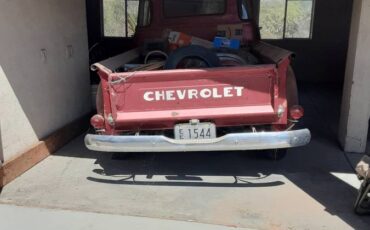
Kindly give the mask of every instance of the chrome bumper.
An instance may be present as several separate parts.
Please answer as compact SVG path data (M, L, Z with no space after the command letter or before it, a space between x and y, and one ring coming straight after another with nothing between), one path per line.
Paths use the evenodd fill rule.
M222 151L245 150L256 150L273 149L290 148L303 146L309 143L311 138L310 130L306 129L301 130L274 132L248 133L241 133L229 134L219 138L206 140L176 140L162 136L118 136L96 135L87 135L85 138L85 144L87 148L94 151L111 152L184 152L207 151Z

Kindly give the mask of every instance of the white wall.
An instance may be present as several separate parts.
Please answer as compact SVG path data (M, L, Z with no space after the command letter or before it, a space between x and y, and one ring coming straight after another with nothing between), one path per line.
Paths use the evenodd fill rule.
M91 108L88 63L87 31L85 5L85 0L0 0L0 131L2 147L0 151L6 161L11 159L38 142L38 140L45 137L65 125L89 112Z
M354 0L352 19L349 47L343 96L339 135L339 139L343 146L345 151L350 152L357 152L361 153L365 152L366 148L370 110L370 26L370 0Z

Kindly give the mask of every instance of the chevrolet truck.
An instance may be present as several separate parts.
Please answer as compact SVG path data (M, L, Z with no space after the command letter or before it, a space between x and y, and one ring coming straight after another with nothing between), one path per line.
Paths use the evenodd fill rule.
M289 148L304 146L310 142L311 135L309 129L296 129L297 124L304 114L303 108L299 105L296 80L290 64L294 53L261 41L258 26L254 17L253 0L141 0L139 4L138 23L134 37L135 47L125 53L92 65L92 69L97 72L101 80L97 95L97 114L91 118L91 124L95 131L85 136L85 144L89 150L105 152L157 152L226 151L263 150L274 159L281 159ZM238 49L210 47L215 36L236 37L243 45ZM167 35L169 30L176 31L175 38ZM179 36L186 37L179 42Z

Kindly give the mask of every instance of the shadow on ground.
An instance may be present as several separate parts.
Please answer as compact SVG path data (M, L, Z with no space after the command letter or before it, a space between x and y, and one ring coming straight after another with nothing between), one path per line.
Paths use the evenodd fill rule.
M217 152L215 153L188 153L184 154L172 153L149 154L144 153L136 154L113 154L113 159L105 157L99 158L96 163L100 165L103 169L96 169L93 173L111 177L117 175L130 175L122 179L105 179L90 177L86 179L96 182L132 185L181 186L227 187L269 187L282 185L285 183L276 179L276 181L262 182L262 180L270 176L250 169L244 171L243 158L247 159L247 156L240 156L240 152L228 153ZM220 176L233 178L225 182L208 182L201 177ZM135 180L137 175L145 175L146 181L139 181ZM153 176L164 176L161 181L154 180ZM254 160L260 160L256 156Z
M224 152L202 153L166 153L114 154L85 152L84 157L79 153L79 157L95 158L99 169L93 169L94 176L87 177L87 180L98 183L121 185L169 186L216 187L254 188L283 186L286 182L274 175L282 175L296 186L323 206L326 212L333 216L336 216L353 228L358 229L365 229L365 226L370 226L370 217L360 217L353 214L352 209L357 193L357 189L335 175L353 175L353 163L362 156L358 154L348 155L342 152L338 144L336 135L338 127L340 106L341 90L340 86L327 86L307 85L301 88L301 104L306 108L306 116L300 126L310 128L313 136L311 144L305 147L290 150L287 158L281 161L270 161L261 156L259 152ZM221 181L208 181L209 178L228 177L227 182ZM299 204L304 209L304 203Z
M285 186L287 180L295 185L307 195L323 206L325 211L331 215L339 218L354 229L367 229L366 226L370 226L370 217L355 215L352 210L357 193L357 189L335 176L334 173L353 175L353 169L347 158L334 141L315 135L311 144L307 147L291 150L287 157L281 161L271 161L264 158L257 152L226 152L204 153L145 153L133 154L87 153L85 157L96 159L95 163L100 167L93 169L93 175L85 178L91 182L122 186L145 186L150 187L154 186L234 188L254 189ZM289 196L295 196L295 191L288 191L288 198L283 202L291 203ZM302 201L298 206L304 209L308 201ZM264 197L257 197L263 203ZM248 196L244 199L248 200ZM284 205L280 208L284 209Z
M300 126L311 128L313 136L312 142L307 146L290 150L287 157L281 161L266 160L259 152L216 152L194 153L150 153L128 154L91 152L84 148L82 137L78 138L7 187L0 197L0 202L70 209L86 210L99 212L181 220L189 220L206 223L262 229L368 229L370 225L370 217L360 217L354 214L352 207L357 194L357 188L348 182L358 182L353 172L353 163L362 158L360 154L346 154L341 151L336 138L341 91L340 87L307 85L301 89L301 104L306 108L306 116ZM29 182L36 177L40 177L37 181Z

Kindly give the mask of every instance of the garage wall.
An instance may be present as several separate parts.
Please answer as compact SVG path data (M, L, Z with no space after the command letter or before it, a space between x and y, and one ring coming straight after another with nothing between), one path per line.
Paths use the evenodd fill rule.
M86 20L85 0L0 0L0 138L0 154L6 161L15 157L36 143L41 139L74 120L88 113L91 108L88 61L87 29Z
M370 54L369 50L370 38L370 0L357 0L354 4L350 39L345 81L342 102L341 115L339 129L339 139L345 151L348 152L365 153L368 142L369 121L370 111L370 93L369 89L370 85Z
M346 57L348 46L348 42L351 19L353 0L315 0L315 15L313 27L313 35L311 40L301 39L274 40L269 42L293 51L296 53L297 57L293 64L298 80L302 81L319 82L335 82L342 83L344 80L344 75L346 63Z

